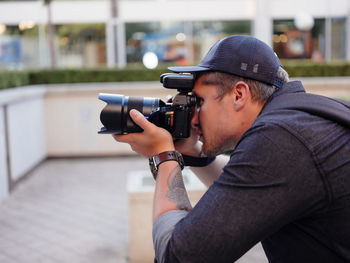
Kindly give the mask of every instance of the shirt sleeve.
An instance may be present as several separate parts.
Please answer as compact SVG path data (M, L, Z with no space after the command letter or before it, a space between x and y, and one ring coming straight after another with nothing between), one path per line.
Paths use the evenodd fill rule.
M160 263L164 263L164 257L167 245L174 229L176 224L189 213L187 211L179 210L172 210L161 215L155 222L153 226L152 236L154 245L156 262Z
M223 172L188 215L177 223L172 233L168 232L166 239L169 240L164 255L164 262L232 262L236 260L257 243L287 224L311 211L319 200L313 200L314 196L324 198L322 185L319 181L318 175L307 148L300 141L287 131L277 125L262 125L249 130L244 136L232 154L229 163L224 167Z

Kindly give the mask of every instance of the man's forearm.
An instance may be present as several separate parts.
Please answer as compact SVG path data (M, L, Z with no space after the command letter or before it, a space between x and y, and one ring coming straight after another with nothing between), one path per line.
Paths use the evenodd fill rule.
M190 168L193 173L198 177L200 181L206 185L208 187L219 177L222 172L223 167L227 164L229 160L229 156L225 155L220 155L216 157L215 161L204 167L192 167Z
M159 169L157 178L155 191L153 205L153 223L161 215L171 210L179 210L190 211L192 207L187 194L179 165L176 161L168 161L159 165Z

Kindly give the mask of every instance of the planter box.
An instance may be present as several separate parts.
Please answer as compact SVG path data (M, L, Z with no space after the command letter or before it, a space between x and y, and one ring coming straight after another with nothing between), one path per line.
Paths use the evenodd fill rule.
M152 211L154 187L154 180L150 172L151 171L133 171L128 174L128 198L129 220L129 255L131 263L152 263L154 259L154 253L152 237ZM206 188L188 168L183 169L183 176L187 192L192 205L193 206L198 202L206 190Z

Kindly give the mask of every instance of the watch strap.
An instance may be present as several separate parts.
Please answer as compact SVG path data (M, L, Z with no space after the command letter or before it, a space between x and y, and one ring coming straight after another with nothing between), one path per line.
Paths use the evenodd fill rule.
M177 161L179 164L181 168L181 171L184 167L184 163L182 155L179 152L175 151L165 151L150 158L149 161L150 168L153 175L154 179L156 179L158 172L158 166L162 163L168 161Z

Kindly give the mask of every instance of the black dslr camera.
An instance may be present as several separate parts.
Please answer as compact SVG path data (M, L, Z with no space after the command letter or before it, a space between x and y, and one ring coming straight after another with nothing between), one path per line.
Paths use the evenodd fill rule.
M190 136L191 122L193 114L193 108L196 104L196 96L192 94L194 82L193 74L183 74L167 73L161 75L160 80L164 87L170 89L177 89L179 93L174 96L171 103L166 103L157 98L152 98L128 96L113 94L99 93L99 99L107 103L100 115L100 119L104 127L98 132L101 134L124 134L144 131L140 127L133 122L129 115L130 109L136 109L142 113L152 123L169 131L174 138L186 138Z

